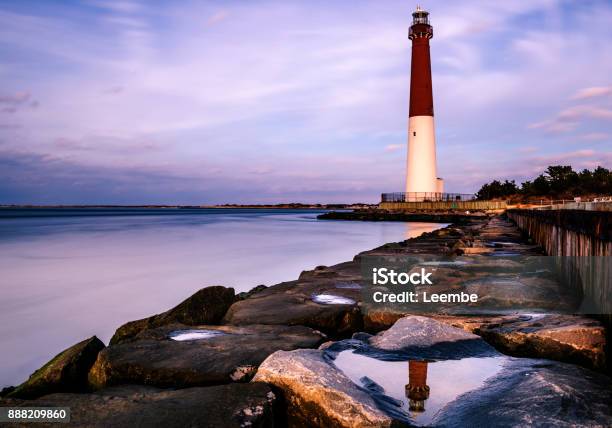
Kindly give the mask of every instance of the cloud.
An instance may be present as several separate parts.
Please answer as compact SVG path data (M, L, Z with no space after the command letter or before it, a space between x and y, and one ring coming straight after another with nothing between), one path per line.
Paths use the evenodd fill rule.
M160 199L173 197L172 187L195 203L219 193L192 191L214 183L235 201L322 199L345 202L348 198L375 201L380 192L402 189L405 164L400 155L406 142L411 44L405 36L410 17L404 2L388 0L372 4L336 2L320 9L299 2L223 3L194 1L149 3L89 0L84 7L59 2L51 8L0 6L0 94L11 99L0 106L17 114L2 116L3 123L18 118L20 128L0 128L1 147L28 150L35 156L53 156L55 175L64 167L75 177L95 171L97 176L120 174L115 191L136 197L157 190ZM580 151L586 141L592 141L593 156L575 158L583 162L594 162L602 151L599 134L612 134L608 98L573 98L577 106L567 105L569 98L592 94L612 76L612 58L603 54L611 37L612 4L597 1L579 8L555 0L509 1L499 3L435 2L431 6L435 35L431 43L439 169L451 191L466 192L502 174L535 173L544 159L532 159L533 152L515 147L536 147L539 156ZM15 105L16 95L27 87L41 105L30 109L31 98ZM560 26L558 16L571 12L573 27ZM32 169L14 170L16 177L37 173ZM69 194L73 185L58 179L53 186L65 185Z
M598 151L591 149L585 149L573 151L534 157L527 160L527 164L533 166L537 170L539 174L543 172L548 165L571 165L575 170L592 169L600 166L609 167L612 163L612 152L608 151ZM535 178L534 173L528 178Z
M529 129L542 129L547 132L552 133L565 133L570 132L576 129L578 125L575 121L562 122L559 118L555 118L557 119L533 123L528 126Z
M228 11L224 10L222 10L215 13L209 17L206 21L206 25L208 26L212 26L217 24L225 20L229 15Z
M612 86L607 86L605 87L592 87L586 88L579 90L576 94L571 97L572 100L581 100L610 95L612 95Z
M5 104L9 105L14 106L24 103L30 99L30 92L17 92L13 94L6 94L4 95L0 94L0 104Z
M125 89L124 87L119 85L115 85L108 88L103 91L105 94L109 94L113 95L122 93Z
M556 133L566 133L575 130L583 119L589 119L612 120L612 110L605 108L589 105L581 105L568 108L561 111L552 119L539 122L533 123L528 126L529 129L542 129L547 132Z
M95 204L108 203L131 204L167 203L174 204L243 202L248 203L305 201L310 202L336 202L358 200L375 201L378 197L380 171L365 171L361 181L348 180L345 172L354 168L363 168L366 163L363 159L331 159L317 156L314 160L320 167L316 169L310 169L298 160L283 159L282 168L276 165L266 170L248 170L248 162L239 162L231 169L210 164L185 164L183 170L177 170L168 165L143 165L136 162L108 165L87 165L63 156L43 155L21 150L0 150L0 201L7 203L78 203ZM236 176L238 170L248 171L248 175ZM346 164L338 171L331 171L342 163Z
M593 157L596 153L596 151L591 149L584 149L555 155L533 157L532 159L538 161L542 161L552 163L557 163L570 160L584 158L588 158Z
M12 94L0 94L0 113L13 114L18 112L21 108L28 107L33 110L37 109L40 105L39 101L35 100L31 100L31 95L29 92L25 92L16 92Z
M385 152L392 152L400 150L406 147L405 145L401 144L390 144L386 146L385 147Z
M589 105L579 105L561 111L558 115L558 119L574 120L582 118L608 119L612 119L612 110L595 106Z
M269 167L261 166L263 167L256 168L249 170L250 175L251 174L258 175L265 175L270 174L274 172L274 169L270 167Z
M92 6L107 10L114 12L129 13L133 13L142 10L143 5L138 2L134 1L122 0L86 0L86 3Z
M592 141L596 141L610 139L610 134L601 132L593 132L591 133L584 134L579 137L579 138L583 140Z
M12 124L0 123L0 130L13 130L20 129L23 127L20 125L16 124ZM2 144L2 140L0 140L0 144Z

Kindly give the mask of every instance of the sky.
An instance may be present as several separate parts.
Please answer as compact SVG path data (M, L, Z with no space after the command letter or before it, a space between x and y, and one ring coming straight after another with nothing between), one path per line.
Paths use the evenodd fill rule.
M0 204L162 204L378 202L381 192L403 191L405 175L411 44L407 32L416 3L390 0L282 1L171 1L85 0L59 1L1 0L0 5ZM421 6L429 11L434 31L431 47L438 168L448 192L473 192L492 178L522 181L540 174L549 164L566 164L578 169L612 165L612 1L507 0L502 2L480 1L422 1Z

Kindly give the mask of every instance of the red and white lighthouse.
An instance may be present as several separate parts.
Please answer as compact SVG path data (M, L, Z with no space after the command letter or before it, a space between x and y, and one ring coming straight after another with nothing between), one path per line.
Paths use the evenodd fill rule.
M443 180L437 177L436 151L434 122L431 65L429 40L433 37L433 29L429 22L429 13L418 7L412 15L413 21L409 31L409 38L412 42L412 54L410 92L408 149L406 185L406 201L417 201L431 198L433 193L443 193Z

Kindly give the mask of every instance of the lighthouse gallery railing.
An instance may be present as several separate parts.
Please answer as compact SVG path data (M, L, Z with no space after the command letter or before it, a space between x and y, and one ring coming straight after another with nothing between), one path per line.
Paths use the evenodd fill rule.
M393 193L382 193L381 198L381 202L427 202L450 201L460 201L475 200L475 194L448 193L428 192L395 192Z

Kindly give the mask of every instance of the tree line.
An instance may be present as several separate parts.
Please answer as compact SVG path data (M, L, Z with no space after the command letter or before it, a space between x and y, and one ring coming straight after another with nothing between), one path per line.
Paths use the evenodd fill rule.
M612 195L612 171L600 166L591 171L587 169L577 172L570 166L557 165L548 166L544 173L532 180L523 182L519 187L514 180L506 180L502 182L497 180L484 184L476 194L477 199L485 200L505 198L510 199L542 197L556 199L570 198L578 196L595 196Z

